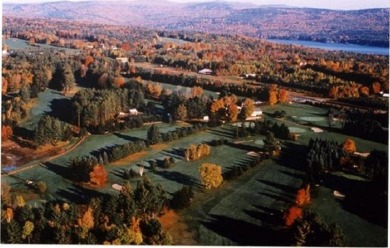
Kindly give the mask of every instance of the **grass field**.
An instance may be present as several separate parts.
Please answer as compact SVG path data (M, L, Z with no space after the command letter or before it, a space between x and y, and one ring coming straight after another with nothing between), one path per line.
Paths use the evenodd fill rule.
M192 206L188 209L180 213L200 245L254 245L258 246L287 245L280 236L282 212L294 201L294 196L303 179L304 153L310 138L332 139L342 143L347 136L340 134L338 128L328 129L325 116L326 110L307 105L292 104L290 105L262 106L265 118L285 123L291 131L301 134L296 142L284 142L283 147L288 147L286 156L276 159L267 160L258 166L246 172L243 176L232 182L225 181L220 189L204 192L200 184L198 169L204 161L221 165L225 171L234 166L246 164L249 158L246 149L228 145L212 147L211 155L196 161L185 161L180 152L191 144L198 144L222 137L232 139L232 127L227 125L194 134L176 141L151 147L145 151L105 166L109 174L107 185L101 189L88 189L71 181L71 173L68 169L71 159L77 156L91 155L103 148L137 139L145 139L149 126L112 134L98 135L91 135L74 151L51 161L44 166L39 166L12 176L2 176L2 181L10 184L15 192L23 195L30 200L30 204L38 203L41 198L24 184L25 180L42 180L48 185L47 199L59 198L83 204L89 198L104 193L118 193L110 186L115 183L122 184L126 181L122 176L125 169L136 168L138 164L144 164L146 171L146 175L159 184L168 192L168 196L186 185L193 186L197 193ZM357 246L385 246L387 239L387 228L375 225L367 220L346 210L332 195L332 189L320 185L318 196L313 201L311 208L318 212L330 223L335 222L343 228L347 238L348 245ZM42 103L58 98L50 91L42 95L40 106L31 111L29 122L33 125L40 115L51 110ZM166 156L174 157L175 163L170 169L158 168L156 172L149 171L149 161L162 159ZM387 150L388 146L352 137L356 142L358 150L364 152L374 149ZM252 146L263 147L262 136L238 139ZM173 125L158 123L161 133L189 124L179 123ZM289 116L284 119L275 119L270 116L276 110L285 110ZM313 125L321 128L325 131L317 134L310 129ZM180 236L176 238L175 244L181 244ZM135 185L139 179L132 179L131 182ZM294 121L300 119L304 124Z

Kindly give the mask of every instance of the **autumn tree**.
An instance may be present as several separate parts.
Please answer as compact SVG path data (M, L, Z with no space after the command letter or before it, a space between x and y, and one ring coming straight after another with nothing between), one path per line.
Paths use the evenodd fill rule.
M83 240L87 235L89 230L93 228L94 226L94 222L93 209L90 207L88 207L86 211L82 214L80 218L78 218L77 222L81 229L80 236Z
M187 161L192 160L196 160L201 158L201 157L210 155L211 151L211 147L206 144L201 144L197 145L191 144L187 150L185 152L185 156L187 160Z
M279 92L278 97L279 95L279 102L282 103L287 103L289 100L288 91L284 89L280 89Z
M303 212L301 208L297 206L291 206L287 211L284 217L285 225L285 226L289 227L298 219L302 218L303 214Z
M13 131L11 126L6 125L2 125L1 132L1 138L3 142L7 141L13 134Z
M107 173L103 165L98 164L94 166L92 171L89 173L90 179L90 183L97 186L102 186L106 183L107 179Z
M184 104L180 104L177 108L175 112L175 118L176 120L180 120L182 121L186 119L187 119L187 109L185 105Z
M199 170L201 182L203 186L207 189L211 189L219 187L223 181L222 173L222 169L221 166L214 164L209 163L205 163L200 166Z
M369 96L370 91L368 87L367 86L363 86L358 90L360 91L360 95L365 96Z
M115 78L114 82L116 86L120 88L121 87L126 83L124 82L126 82L124 77L120 76L119 76Z
M374 82L372 85L372 90L374 94L379 94L381 90L381 86L379 82Z
M273 105L277 103L278 102L277 93L277 86L276 84L272 84L269 89L268 94L269 96L268 100L270 105Z
M197 97L201 97L203 95L204 91L202 87L198 86L195 86L191 88L191 98Z
M252 99L248 98L246 98L242 104L242 108L240 113L241 119L245 120L246 118L250 117L255 110L255 108L254 101Z
M354 153L356 150L356 146L355 142L351 139L345 139L344 143L342 145L343 152L344 151L348 153Z
M26 221L23 227L22 235L22 239L27 239L28 241L29 244L30 242L31 235L34 229L34 225L33 222L29 221Z
M299 189L297 193L295 202L297 205L298 206L302 206L307 204L310 203L310 185L308 184L305 188Z

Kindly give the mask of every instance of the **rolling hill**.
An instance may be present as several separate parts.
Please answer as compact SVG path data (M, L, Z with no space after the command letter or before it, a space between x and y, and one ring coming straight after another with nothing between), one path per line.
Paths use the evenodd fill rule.
M3 16L30 18L51 18L112 24L142 26L155 29L162 29L178 31L191 31L222 34L236 34L264 38L275 38L309 40L328 42L351 43L367 45L384 46L389 46L389 9L375 9L344 11L334 10L303 8L296 8L284 6L258 6L251 4L218 1L198 3L178 3L165 0L159 1L154 0L145 2L125 1L107 1L61 2L21 4L3 4Z

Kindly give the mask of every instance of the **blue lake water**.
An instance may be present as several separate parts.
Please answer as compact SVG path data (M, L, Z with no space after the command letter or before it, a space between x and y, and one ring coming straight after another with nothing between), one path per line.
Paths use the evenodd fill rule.
M315 42L311 41L291 40L275 39L271 39L267 41L283 44L295 45L299 45L309 47L322 49L327 50L339 51L352 52L364 54L370 54L385 55L389 56L389 48L383 47L378 47L366 46L351 44L329 43Z

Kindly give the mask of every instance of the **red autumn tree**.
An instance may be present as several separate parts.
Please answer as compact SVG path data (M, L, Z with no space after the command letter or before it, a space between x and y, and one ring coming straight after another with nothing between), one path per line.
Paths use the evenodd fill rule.
M288 210L284 217L285 222L285 226L289 227L290 226L294 223L296 219L298 219L302 218L302 215L303 213L301 208L296 206L291 206Z
M372 85L372 89L374 94L376 94L380 93L381 89L381 87L380 83L376 82L375 81Z
M1 132L1 137L2 141L6 141L12 136L13 132L12 127L11 127L7 125L2 125Z

